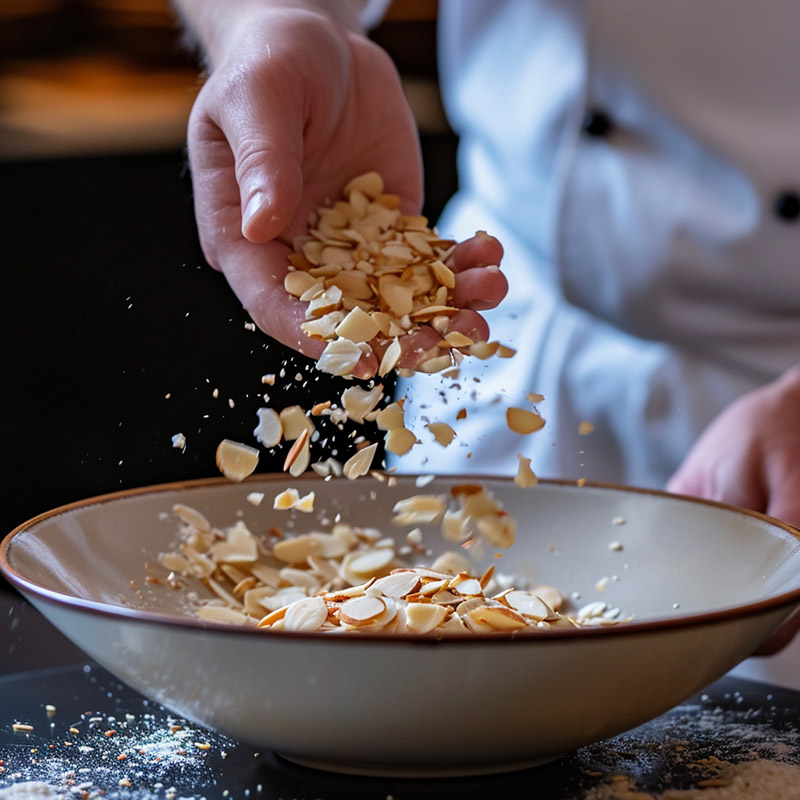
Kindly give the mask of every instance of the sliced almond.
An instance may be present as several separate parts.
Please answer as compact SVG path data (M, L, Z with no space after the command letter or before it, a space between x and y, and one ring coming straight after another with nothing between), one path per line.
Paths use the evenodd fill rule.
M228 624L246 625L250 620L248 616L244 612L226 607L220 606L205 605L197 608L197 616L206 621L215 622L220 622Z
M211 526L208 520L202 513L191 507L178 503L173 506L173 510L182 522L198 531L207 532L211 530Z
M397 337L395 337L385 351L380 364L378 372L379 376L383 377L396 367L402 354L402 348Z
M526 617L538 621L547 619L553 616L553 610L539 597L529 592L519 591L510 591L504 595L505 602L511 607Z
M429 374L433 374L447 369L453 365L449 355L427 358L426 360L417 365L417 371Z
M541 429L545 425L544 421L540 415L532 411L516 407L511 407L506 410L506 419L509 429L516 433L524 435L530 434Z
M299 500L299 492L294 488L288 488L275 496L273 503L273 508L277 510L288 510L293 508Z
M217 561L231 564L255 562L258 554L257 542L255 538L243 522L239 522L231 528L223 541L219 542L210 548L208 555Z
M363 353L358 344L349 340L340 338L329 342L317 362L317 367L320 371L330 374L342 376L351 374L358 363Z
M498 606L484 606L470 611L468 615L469 619L481 625L487 626L493 630L499 632L503 632L517 630L528 627L528 623L523 616L509 608Z
M287 273L284 280L284 287L287 292L292 295L299 298L301 296L313 286L317 283L317 279L304 270L292 270Z
M379 279L378 292L380 297L394 315L399 318L409 314L413 311L413 289L399 279L393 276L384 276Z
M455 431L447 423L439 422L434 422L426 425L426 428L433 434L434 438L440 446L447 447L452 441L456 435Z
M560 611L565 601L563 593L555 587L547 585L538 585L531 590L531 594L535 595L544 601L549 607L555 611Z
M256 413L258 417L258 423L253 432L256 439L265 447L270 448L277 446L280 442L283 435L283 425L277 412L270 408L259 408Z
M355 306L336 328L335 333L339 336L356 343L367 342L374 338L379 332L380 328L370 315L357 306Z
M375 592L384 595L393 599L399 599L417 590L420 584L420 578L418 574L412 570L394 572L378 579L371 585L369 592Z
M377 443L373 443L354 454L343 466L343 473L345 477L352 480L367 474L370 469L377 450Z
M445 336L445 340L451 347L460 348L469 347L475 343L471 338L456 330L448 332Z
M318 630L328 618L328 608L324 600L320 597L308 597L293 603L288 607L284 616L284 629L288 631L311 632Z
M345 564L347 570L354 575L361 579L379 576L387 571L394 560L395 556L394 549L387 547L371 550L358 554L354 554L352 558L346 559Z
M309 432L307 428L304 428L298 437L294 442L287 455L284 462L283 469L285 471L289 470L295 462L306 445L309 437Z
M227 439L222 439L216 451L216 464L218 468L226 478L238 482L243 480L254 472L258 464L259 458L259 451L242 443Z
M510 547L514 544L516 535L516 520L508 514L502 513L479 517L475 522L477 528L482 537L493 546L501 548L506 548Z
M495 342L477 342L468 348L469 355L485 360L495 355L499 347L499 343Z
M420 494L398 501L393 508L394 515L392 522L399 525L417 525L436 522L443 516L446 510L446 504L443 496L433 495L424 495Z
M401 456L405 454L416 444L417 440L413 432L403 427L390 429L385 438L385 446L386 450L396 455Z
M371 622L385 612L386 606L382 598L367 596L366 595L348 600L340 607L338 614L340 621L345 624L353 626L361 626Z
M469 571L470 563L468 559L461 553L453 551L447 551L436 558L431 566L435 570L456 575L460 573L465 573Z
M309 555L316 553L319 547L318 543L308 535L302 535L295 537L282 539L273 546L272 554L277 560L289 563L303 563Z
M450 591L458 595L469 596L479 596L483 594L483 588L480 582L477 578L468 577L459 581L451 581L449 585Z
M382 195L384 186L383 179L379 173L372 171L358 176L347 183L343 191L345 197L349 197L353 191L359 191L369 198L374 200Z
M311 491L299 499L294 505L295 510L305 513L310 513L314 511L315 492Z
M404 418L403 401L401 400L390 404L380 411L376 418L376 425L382 430L388 431L393 429L402 428L404 425Z
M314 423L310 420L301 406L296 405L286 407L279 412L279 419L283 428L283 437L288 441L296 440L305 430L308 436L315 431Z
M433 603L420 603L412 602L407 605L405 612L407 629L411 632L419 634L429 633L438 627L445 619L448 613L446 606Z
M365 416L369 414L383 397L383 385L377 384L372 389L368 390L358 386L347 388L342 395L342 405L350 419L358 423L363 423Z
M518 454L518 468L517 473L514 479L514 483L521 488L528 488L538 484L538 479L531 467L531 459Z

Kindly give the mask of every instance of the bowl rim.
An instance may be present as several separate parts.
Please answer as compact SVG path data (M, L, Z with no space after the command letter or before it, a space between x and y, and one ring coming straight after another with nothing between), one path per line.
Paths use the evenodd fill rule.
M337 642L388 643L433 646L450 646L469 642L493 645L500 642L525 643L636 635L656 631L689 628L759 615L771 611L796 606L783 624L800 611L800 582L796 588L759 601L712 611L640 621L633 620L614 625L502 633L482 636L471 633L438 635L383 632L359 632L353 635L332 635L328 633L272 630L149 611L81 598L48 588L21 575L9 564L8 553L14 538L46 520L87 507L106 504L139 496L234 484L224 477L215 476L140 486L97 495L60 505L38 514L15 527L0 540L0 572L23 596L71 610L138 623L163 625L190 631L240 636L251 636L288 642ZM657 489L591 481L559 479L540 479L538 483L547 486L584 488L660 497L674 501L707 506L750 517L783 530L800 540L800 528L760 512L726 503ZM443 479L468 483L491 481L512 482L509 476L468 474L435 476ZM235 485L287 480L286 473L262 473L253 475ZM315 474L305 473L292 482L318 482L324 480ZM404 474L397 477L415 479L416 475Z

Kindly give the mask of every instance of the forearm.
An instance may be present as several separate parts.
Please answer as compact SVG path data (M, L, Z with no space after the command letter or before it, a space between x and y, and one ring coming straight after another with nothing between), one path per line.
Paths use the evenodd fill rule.
M364 31L366 13L373 15L377 6L380 11L385 4L375 0L223 0L171 0L180 16L189 42L200 51L209 68L217 64L226 51L227 43L235 39L239 30L263 12L271 10L303 10L325 15L355 32Z

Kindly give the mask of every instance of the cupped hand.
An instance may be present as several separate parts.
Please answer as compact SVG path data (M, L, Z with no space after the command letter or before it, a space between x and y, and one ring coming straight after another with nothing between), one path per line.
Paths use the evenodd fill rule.
M255 323L270 336L316 359L324 346L301 331L305 307L285 293L283 283L294 238L306 234L310 216L317 208L338 198L347 181L370 170L382 174L387 191L398 195L403 213L418 214L422 198L421 161L415 124L393 63L385 52L365 38L322 13L270 8L256 11L216 48L209 78L201 90L190 117L188 145L200 242L209 264L221 270ZM456 299L465 309L453 323L457 328L485 334L485 324L476 312L496 302L505 280L496 269L501 251L495 240L461 245L451 259L459 273ZM360 378L374 373L378 363L371 356L358 366Z
M745 395L724 410L702 435L667 485L669 491L705 498L756 510L800 528L800 369L792 369L775 381ZM800 627L800 612L761 652L774 652L789 640Z

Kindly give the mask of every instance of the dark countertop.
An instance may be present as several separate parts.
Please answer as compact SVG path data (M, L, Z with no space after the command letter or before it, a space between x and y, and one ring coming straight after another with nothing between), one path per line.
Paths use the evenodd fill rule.
M355 800L434 800L445 796L462 800L529 797L539 800L646 800L668 789L685 790L711 780L711 786L729 781L730 764L767 761L783 770L786 782L778 796L753 784L751 798L800 798L800 693L727 677L662 716L630 732L577 751L543 767L500 775L440 780L369 778L330 774L297 766L272 753L241 743L181 719L127 687L71 645L25 601L11 593L0 594L0 800L22 797L176 799ZM709 799L725 796L723 787L704 790Z

